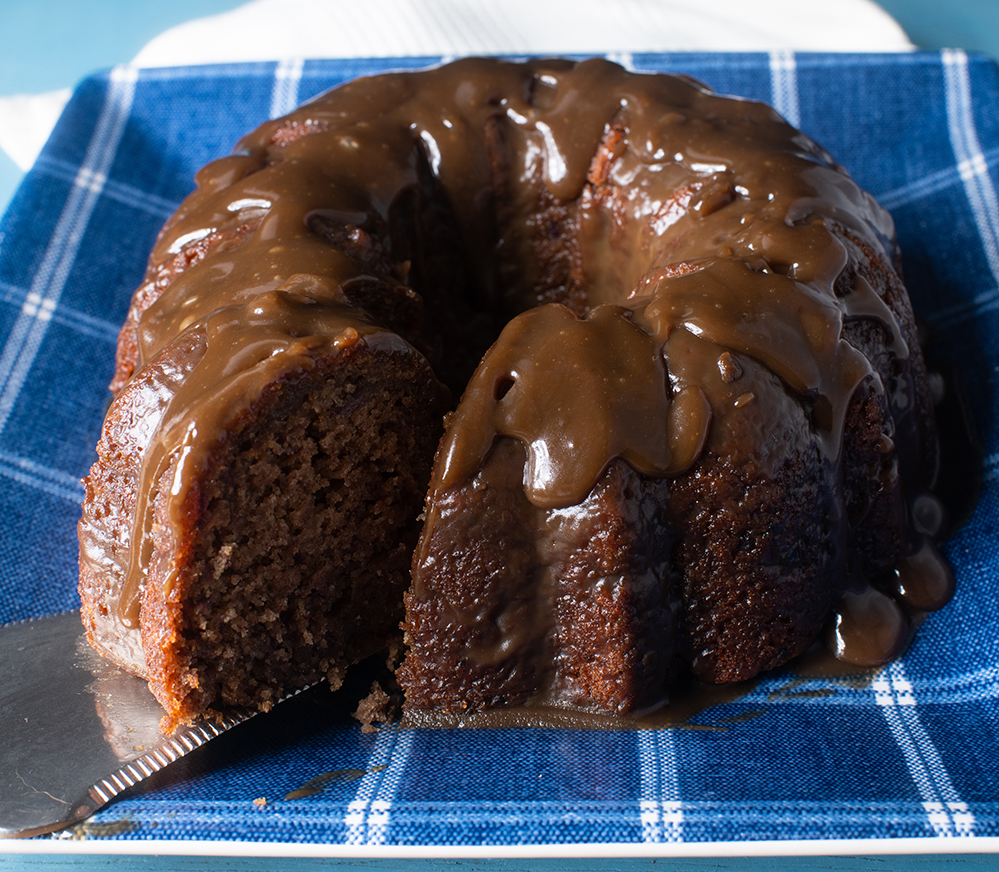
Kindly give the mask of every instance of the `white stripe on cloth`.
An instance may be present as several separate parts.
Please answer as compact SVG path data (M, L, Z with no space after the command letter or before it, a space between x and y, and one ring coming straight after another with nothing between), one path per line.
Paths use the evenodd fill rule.
M61 305L51 312L51 321L73 330L77 333L115 344L119 336L120 324L95 317L75 308ZM11 284L0 282L0 299L3 303L20 308L31 307L38 298L30 292Z
M993 452L985 457L982 463L983 468L987 470L993 467L999 466L999 452Z
M912 686L900 661L896 661L876 676L872 684L876 700L903 755L919 794L929 822L936 834L941 837L970 836L974 834L974 818L967 805L957 793L936 748L920 721Z
M683 838L683 805L680 799L677 771L676 749L673 729L659 730L641 730L637 732L640 767L640 815L642 827L642 840L647 843L680 842Z
M949 135L957 162L958 169L975 221L989 268L995 280L999 284L999 202L976 131L973 113L967 55L962 50L944 50L941 54L943 64Z
M170 200L118 181L107 179L103 188L102 196L162 218L164 222L178 207L180 200ZM75 180L78 168L70 162L57 159L43 154L34 165L34 170L52 177L71 181Z
M14 480L31 488L69 502L78 506L84 495L82 484L77 477L7 452L0 452L0 476Z
M0 358L0 432L4 429L43 340L74 262L88 223L106 180L131 111L138 71L131 66L118 66L110 72L108 90L85 155L18 317L9 333Z
M618 64L626 70L634 72L635 70L634 62L632 52L610 52L605 55L606 59Z
M298 92L304 63L302 59L289 59L278 62L276 69L269 116L271 119L280 117L294 110L298 104Z
M933 313L932 318L933 329L937 332L956 327L981 315L999 308L999 288L994 287L983 291L969 300L958 305L944 308Z
M800 125L800 113L796 69L796 61L794 52L789 50L781 50L769 52L771 79L771 101L774 108L792 125L796 127Z
M348 805L344 821L347 826L346 844L384 844L390 822L390 813L395 795L405 770L412 746L415 730L383 727L374 743L368 763L369 772L361 780L354 798Z
M894 209L930 196L962 183L958 168L954 165L928 174L889 191L877 194L877 200L885 209ZM993 148L982 153L987 163L999 163L999 148Z

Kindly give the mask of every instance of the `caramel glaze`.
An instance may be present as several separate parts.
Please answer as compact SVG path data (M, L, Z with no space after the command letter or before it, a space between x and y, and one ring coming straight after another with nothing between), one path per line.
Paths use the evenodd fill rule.
M672 484L725 442L754 456L763 473L777 479L786 460L775 440L786 406L797 408L819 449L812 462L833 486L842 479L844 424L856 397L887 411L875 488L891 493L901 566L875 597L843 534L830 545L838 590L857 589L837 610L837 652L847 660L893 657L898 647L890 626L855 644L852 626L866 623L871 599L886 598L899 609L940 607L950 594L947 570L930 543L935 530L912 531L910 504L927 498L934 445L923 367L907 302L891 269L895 256L892 220L822 149L762 104L717 96L685 78L632 74L604 60L513 63L469 58L437 69L356 80L264 125L196 175L198 187L163 229L120 339L114 390L121 391L136 370L159 371L134 407L134 428L147 431L131 537L113 557L83 549L82 560L99 574L113 569L124 578L112 604L117 635L129 638L145 577L152 496L165 470L174 468L170 497L179 508L213 448L213 433L283 372L358 342L428 356L442 382L464 393L438 454L410 605L434 596L432 540L450 495L469 487L500 462L527 501L516 511L551 529L602 488L639 493L643 523L660 541L643 559L649 578L648 606L665 624L649 634L673 637L681 594L654 592L669 582L676 531L652 499L669 500ZM510 649L523 648L525 663L550 654L551 610L545 608L496 642L478 646L468 657L479 663L503 661ZM675 646L666 640L649 662L664 675ZM520 695L552 701L551 676ZM471 612L449 606L459 624L475 619ZM878 262L875 277L860 264Z
M518 252L519 307L542 304L511 319L471 380L441 445L407 604L410 656L400 671L409 711L471 712L507 704L627 712L661 702L682 659L706 681L740 680L785 662L805 649L828 619L830 645L838 657L864 666L889 661L902 649L917 594L902 598L892 574L911 576L932 609L949 600L953 580L925 532L913 530L910 505L929 500L935 446L923 367L909 306L890 271L895 259L891 219L821 149L762 105L716 97L685 81L629 75L598 61L571 67L541 63L523 71L520 85L483 104L504 113L501 140L515 184L497 184L508 207L498 253ZM820 503L825 552L771 568L785 588L801 589L801 605L761 589L747 592L744 611L772 624L801 620L802 630L769 647L742 641L742 665L721 664L715 651L699 650L700 639L728 632L709 624L679 557L692 508L680 508L693 476L714 477L717 457L754 457L761 480L793 479L786 444L800 442L802 426L817 448L817 457L799 444L793 463L818 468L794 496ZM614 482L616 458L642 475L672 481L654 524L643 518L630 526L627 558L583 556L603 547L591 517L609 517L599 482L643 503L632 484ZM846 421L873 417L880 417L874 460L861 472L855 455L843 460ZM530 233L568 238L573 262L565 269ZM513 517L530 532L518 538L511 524L459 520L465 513ZM521 468L527 505L502 490ZM499 449L509 439L523 446L523 461ZM466 547L455 528L492 545ZM659 539L660 547L631 549L645 534ZM584 628L601 625L619 646ZM614 623L621 612L634 615L625 630ZM868 533L866 524L890 526L889 534ZM592 643L581 655L579 635ZM441 168L449 157L438 142Z

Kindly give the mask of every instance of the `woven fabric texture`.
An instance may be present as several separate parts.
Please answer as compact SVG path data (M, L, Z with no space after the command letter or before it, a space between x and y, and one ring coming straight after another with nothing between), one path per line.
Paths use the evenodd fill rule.
M609 732L547 730L461 731L390 728L366 735L346 715L342 696L311 694L236 729L100 812L88 832L114 839L208 839L374 845L549 845L923 837L931 841L999 836L999 628L993 601L999 557L995 378L999 367L999 72L991 61L953 51L891 55L691 54L614 56L636 69L689 73L719 91L769 102L828 149L895 217L914 309L928 326L935 364L959 381L981 452L962 442L947 455L943 487L968 517L944 548L958 576L955 601L927 619L905 657L871 677L806 679L790 670L769 676L739 699L702 712L683 728ZM228 151L244 132L331 86L364 73L435 63L438 57L399 60L300 61L149 70L119 68L83 81L0 225L0 622L75 608L80 479L89 467L106 405L116 335L158 229L191 187L195 170ZM286 800L287 794L311 782L312 795Z

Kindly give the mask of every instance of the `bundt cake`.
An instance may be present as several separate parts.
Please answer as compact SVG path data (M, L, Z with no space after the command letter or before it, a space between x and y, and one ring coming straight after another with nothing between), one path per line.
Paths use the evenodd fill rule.
M763 104L718 96L690 79L628 72L606 61L465 59L436 69L357 79L260 128L197 174L197 187L162 230L120 336L111 406L89 478L80 531L83 617L91 643L123 667L146 677L173 724L223 704L268 708L279 696L327 675L336 685L349 665L391 643L403 621L406 655L397 673L410 712L466 713L501 706L548 706L623 714L658 705L683 672L709 682L733 682L786 663L824 634L837 655L857 663L881 664L899 653L916 613L941 607L950 595L951 575L934 547L941 509L930 492L937 458L932 403L911 309L900 279L891 218L821 148Z

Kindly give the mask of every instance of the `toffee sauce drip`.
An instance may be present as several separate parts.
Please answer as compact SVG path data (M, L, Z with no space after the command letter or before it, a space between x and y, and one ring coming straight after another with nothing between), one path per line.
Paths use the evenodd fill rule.
M510 63L469 58L434 70L357 79L262 127L197 175L198 187L162 232L150 261L150 273L207 239L228 238L180 274L140 317L137 366L154 365L159 351L178 340L194 347L189 369L169 376L170 389L150 400L149 421L162 420L144 469L119 614L128 627L135 624L150 532L152 500L164 471L174 465L169 500L177 513L214 447L212 429L224 425L275 377L352 342L406 343L346 300L342 289L352 282L377 282L411 295L405 276L410 260L390 230L401 195L426 184L425 172L445 195L461 233L470 285L489 306L521 314L513 319L476 373L448 431L433 488L439 492L470 479L499 438L520 439L528 449L524 489L537 507L564 507L578 502L618 456L649 476L673 476L694 463L708 440L712 420L734 413L766 416L767 406L732 388L745 358L767 365L812 414L826 463L837 463L846 408L859 384L880 381L868 362L842 335L846 322L865 319L881 326L900 358L908 354L896 316L862 278L845 293L836 284L852 256L829 227L846 228L892 263L892 220L822 149L762 104L717 96L683 79L628 73L608 61ZM534 309L538 294L527 278L504 285L496 278L498 253L515 247L541 195L574 207L585 300L570 308L557 304ZM496 229L493 157L483 141L485 130L501 131L515 191L504 225ZM370 240L370 251L341 250L315 229L317 217ZM613 196L597 195L598 180Z

